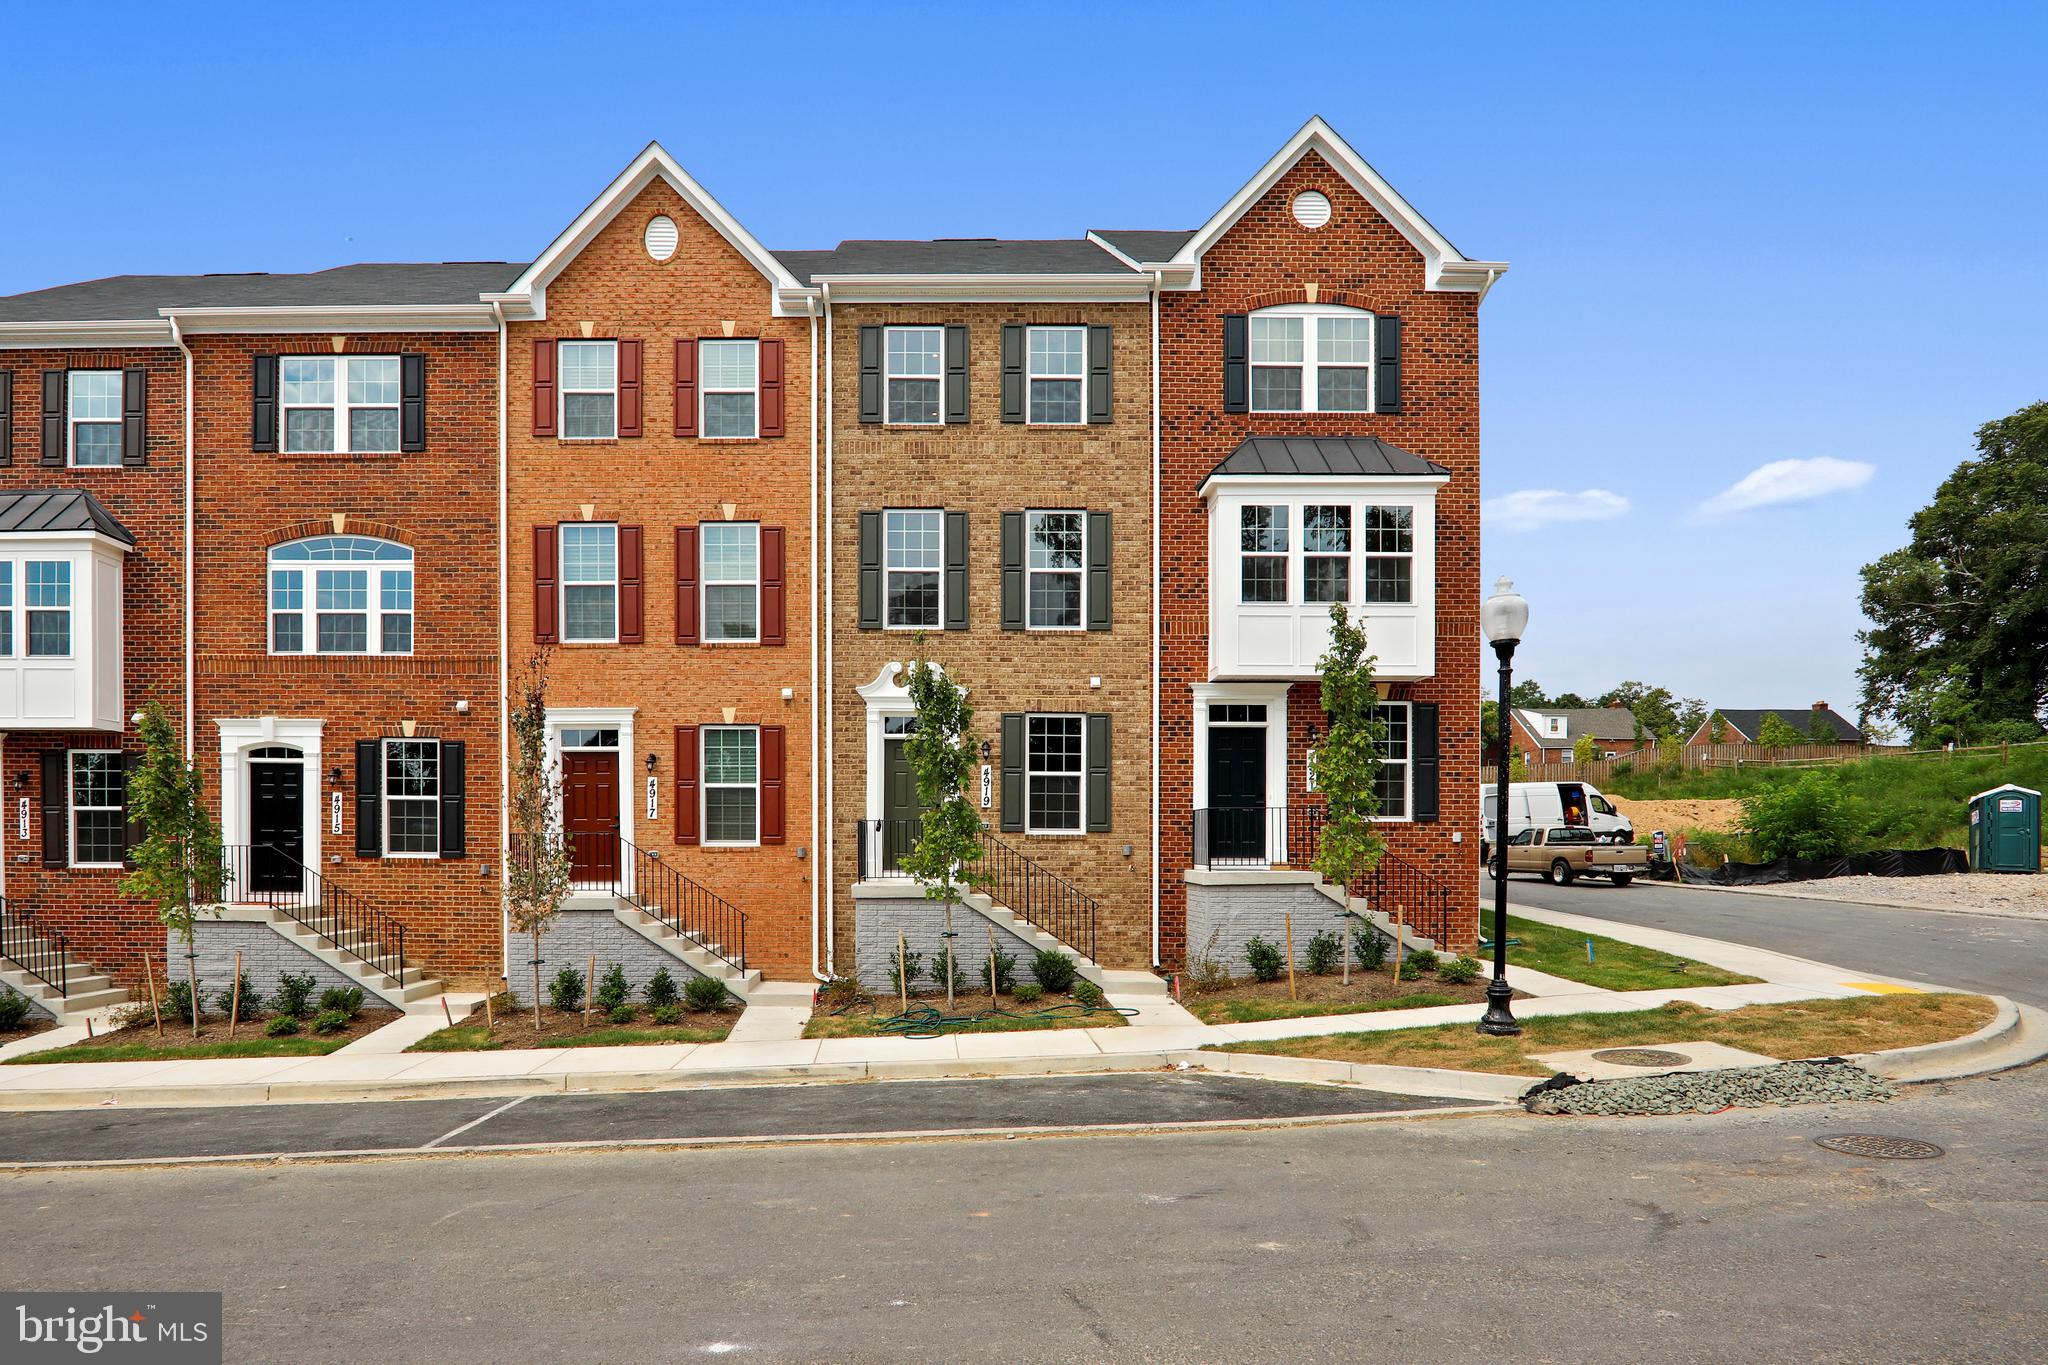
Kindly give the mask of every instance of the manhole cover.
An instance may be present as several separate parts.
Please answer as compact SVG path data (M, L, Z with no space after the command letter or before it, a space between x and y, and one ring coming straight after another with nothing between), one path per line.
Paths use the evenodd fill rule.
M1945 1154L1942 1147L1925 1141L1902 1137L1871 1134L1847 1134L1818 1137L1814 1140L1822 1148L1849 1155L1869 1158L1910 1160L1934 1158Z
M1627 1048L1617 1048L1593 1052L1593 1059L1601 1062L1627 1066L1648 1068L1684 1066L1690 1063L1690 1058L1685 1054L1666 1050Z

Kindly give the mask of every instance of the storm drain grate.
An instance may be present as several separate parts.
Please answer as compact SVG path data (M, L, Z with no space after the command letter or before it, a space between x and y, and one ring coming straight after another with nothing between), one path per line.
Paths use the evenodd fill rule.
M1935 1158L1944 1155L1944 1148L1922 1140L1903 1137L1873 1134L1841 1134L1823 1136L1815 1139L1816 1144L1825 1149L1848 1155L1868 1158L1910 1160Z
M1617 1048L1593 1052L1593 1059L1604 1063L1645 1068L1674 1067L1688 1065L1691 1059L1685 1054L1666 1050L1631 1048Z

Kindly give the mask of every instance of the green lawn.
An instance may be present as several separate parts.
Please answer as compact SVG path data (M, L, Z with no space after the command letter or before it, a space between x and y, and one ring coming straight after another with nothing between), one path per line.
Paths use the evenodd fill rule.
M11 1058L7 1064L24 1065L62 1062L113 1062L326 1055L354 1040L345 1035L333 1038L295 1036L275 1038L261 1037L228 1041L177 1044L168 1040L163 1043L129 1043L111 1044L87 1042Z
M1754 983L1756 979L1605 937L1509 916L1509 935L1523 941L1509 950L1510 963L1608 990L1627 991ZM1593 959L1589 964L1586 944L1590 937L1593 947ZM1491 922L1483 919L1482 928Z
M1186 1008L1205 1024L1249 1023L1271 1020L1421 1008L1468 1003L1460 996L1424 991L1401 997L1374 1000L1334 1001L1251 999L1203 999L1198 997L1186 1002Z

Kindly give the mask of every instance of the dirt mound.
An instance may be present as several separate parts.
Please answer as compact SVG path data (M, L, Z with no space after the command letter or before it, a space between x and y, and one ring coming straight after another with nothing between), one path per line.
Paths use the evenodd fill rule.
M1673 834L1685 829L1714 832L1736 831L1741 828L1741 801L1737 799L1636 800L1610 796L1617 808L1628 817L1639 839L1647 840L1652 830L1661 829Z

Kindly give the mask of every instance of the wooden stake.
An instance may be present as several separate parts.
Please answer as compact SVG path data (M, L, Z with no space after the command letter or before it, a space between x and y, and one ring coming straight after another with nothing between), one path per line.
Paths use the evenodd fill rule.
M587 1029L594 999L596 957L593 953L588 959L588 965L586 977L586 998L582 1013L580 1026Z
M1290 997L1291 1001L1298 998L1294 963L1291 918L1291 913L1283 916Z
M905 935L899 930L899 981L900 1007L903 1012L907 1012L908 992L907 963L907 953Z
M440 998L444 1011L444 1018L448 1027L453 1028L452 1012L445 993Z
M243 958L241 950L237 950L234 961L234 977L231 989L231 1004L229 1024L229 1040L234 1039L238 1023L239 1001L243 967Z
M161 1040L163 1033L163 1028L159 998L154 985L149 953L144 953L146 987L153 1014L156 1036Z
M493 993L487 985L487 989L484 1001L486 1020L487 1035L491 1034L494 1030L495 1025L493 1003ZM500 984L505 984L503 977Z
M1396 909L1396 931L1392 964L1393 981L1398 987L1402 959L1405 928L1403 923L1401 907L1397 904Z

